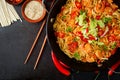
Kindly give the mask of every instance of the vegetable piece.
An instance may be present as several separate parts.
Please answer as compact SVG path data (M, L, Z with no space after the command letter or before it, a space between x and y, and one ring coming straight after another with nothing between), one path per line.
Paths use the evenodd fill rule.
M112 20L110 17L106 17L102 18L102 20L105 24Z
M90 23L89 30L89 34L91 34L95 37L97 37L98 33L97 22L95 19L90 19Z
M71 19L73 19L77 16L77 12L76 11L72 11L71 14Z
M51 53L52 59L57 69L63 74L67 76L69 76L71 74L69 70L65 69L59 62L56 57L54 53L53 52Z
M108 72L108 75L111 76L115 70L116 69L117 69L120 64L120 60L114 64L110 69Z
M76 49L78 45L78 42L74 41L75 42L71 42L69 45L68 43L68 49L71 51L69 52L74 52Z
M99 15L97 15L96 18L98 20L100 20L101 16Z
M56 32L55 35L60 38L64 38L65 37L65 33L61 32Z
M71 32L72 30L73 29L69 26L68 28L67 26L66 32Z
M103 37L107 34L107 33L109 30L110 29L106 26L104 33L100 36Z
M116 40L116 36L113 34L111 34L108 38L108 40L112 42Z
M75 58L79 60L80 60L80 56L78 52L75 52L74 55Z
M105 25L103 21L102 20L98 20L97 22L100 27L103 28L105 27Z
M80 2L76 1L75 0L75 4L77 8L81 9L82 8L82 4Z
M103 35L104 31L105 30L99 29L98 30L98 36L101 37Z
M84 21L86 18L86 13L84 12L80 14L79 17L76 18L76 23L77 21L79 25L82 26L84 25Z
M111 46L111 49L115 49L117 45L116 41L115 43L114 41Z
M88 36L90 40L95 40L95 37L90 34Z

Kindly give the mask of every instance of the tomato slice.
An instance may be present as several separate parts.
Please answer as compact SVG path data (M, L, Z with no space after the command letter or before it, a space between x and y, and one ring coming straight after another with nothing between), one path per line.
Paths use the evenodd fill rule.
M72 43L68 44L68 49L71 51L69 52L74 52L78 45L78 42L74 41L75 42L70 42Z
M84 35L81 33L83 32L79 31L75 33L75 35L80 36L80 37Z
M97 15L96 18L98 20L100 20L101 16L99 15Z
M65 33L61 32L55 32L55 36L56 36L60 38L64 38L65 37Z
M75 1L75 4L77 8L81 9L82 7L82 6L81 2Z
M102 30L98 25L98 36L102 36L104 32L104 30Z
M77 15L78 14L77 11L72 11L71 14L71 19L74 19Z
M116 41L116 36L113 34L111 34L108 38L108 40L112 42L112 41Z
M92 35L90 34L88 35L90 40L95 40L95 37Z

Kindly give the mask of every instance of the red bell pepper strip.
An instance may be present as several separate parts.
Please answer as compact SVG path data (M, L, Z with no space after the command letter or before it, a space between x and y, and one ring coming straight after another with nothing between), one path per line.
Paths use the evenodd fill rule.
M52 59L57 69L63 74L67 76L68 76L72 73L71 72L63 67L59 62L56 57L54 53L53 52L51 53Z
M111 76L115 70L117 67L118 69L118 67L120 64L120 60L114 64L110 69L108 72L108 75Z
M75 4L78 9L81 9L82 8L82 4L80 2L76 1L75 0Z

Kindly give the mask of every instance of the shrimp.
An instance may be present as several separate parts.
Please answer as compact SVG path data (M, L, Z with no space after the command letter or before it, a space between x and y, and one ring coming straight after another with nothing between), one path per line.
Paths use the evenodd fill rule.
M92 0L82 0L82 5L86 6L87 4L87 7L90 7L92 3Z
M112 3L114 1L112 0L106 0L110 3Z
M104 11L105 7L105 1L101 1L103 2L98 2L100 3L96 4L95 8L95 12L98 13L102 13Z
M84 48L88 54L89 53L92 51L92 48L90 44L88 42L86 45L85 43L85 48Z
M111 15L113 11L111 7L107 7L104 9L104 13L109 14Z
M103 56L100 50L96 50L95 53L96 57L98 57L98 59L102 59L103 57Z
M90 18L92 15L92 9L91 8L87 8L87 14Z
M65 40L65 43L70 44L73 40L73 36L67 36Z
M76 26L75 25L75 20L74 19L70 19L68 22L68 25L72 27Z
M94 58L88 55L86 57L86 61L89 62L94 62L96 60Z

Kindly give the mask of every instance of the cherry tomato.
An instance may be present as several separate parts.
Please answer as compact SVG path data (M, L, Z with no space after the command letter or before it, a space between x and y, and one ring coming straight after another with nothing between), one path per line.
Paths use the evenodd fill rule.
M76 7L80 9L82 8L82 4L80 2L76 1L75 0Z
M72 42L69 44L68 45L68 49L72 52L74 52L78 45L78 42L74 42L76 41Z

